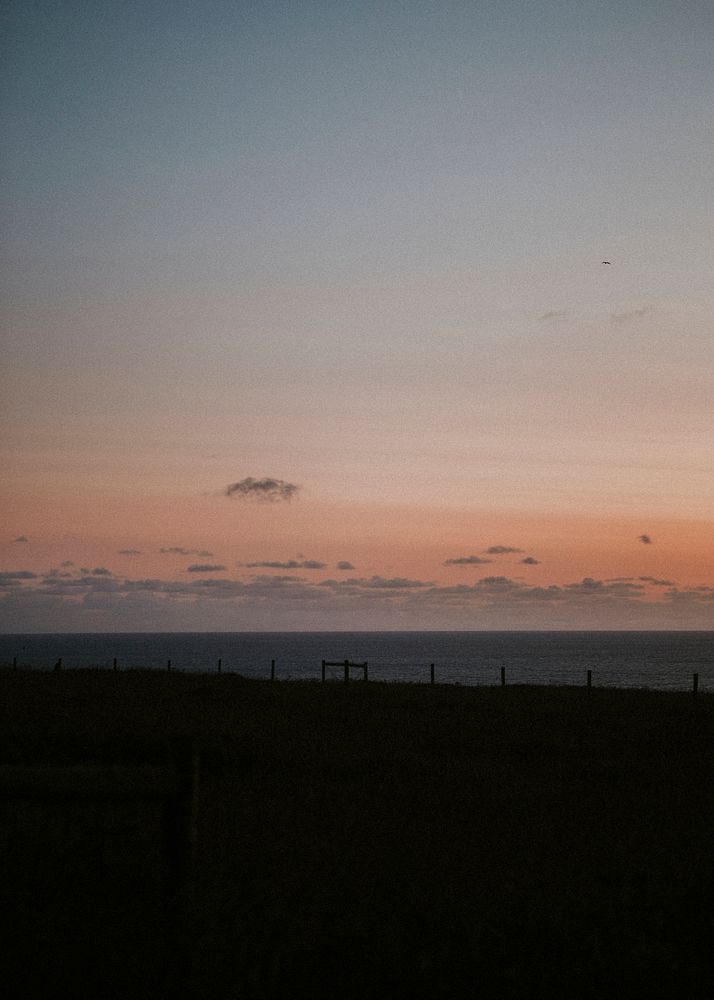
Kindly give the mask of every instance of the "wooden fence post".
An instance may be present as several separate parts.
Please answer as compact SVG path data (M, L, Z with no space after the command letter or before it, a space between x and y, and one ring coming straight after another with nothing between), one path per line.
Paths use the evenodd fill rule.
M501 681L501 686L505 686L506 684L506 669L503 665L500 669Z
M430 683L433 685L435 682L435 664L431 662L430 667Z
M113 660L113 670L116 672L118 668L117 665L117 659L116 656Z
M271 681L275 681L275 659L271 659L271 675L270 677Z
M222 660L220 657L218 660L218 673L220 674L222 671Z
M587 688L590 689L592 685L592 670L588 668L587 673L587 678L586 685L587 683Z
M171 659L169 659L167 663L167 671L171 671Z

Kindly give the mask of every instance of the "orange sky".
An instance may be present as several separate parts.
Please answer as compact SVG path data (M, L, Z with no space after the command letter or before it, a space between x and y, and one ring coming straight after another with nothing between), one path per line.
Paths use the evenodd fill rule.
M263 628L714 628L714 364L709 121L714 75L710 42L714 20L706 5L640 4L445 5L428 18L407 4L210 5L198 21L192 5L146 2L138 9L72 3L8 12L3 226L0 628L6 631ZM260 488L225 495L230 484L270 480L293 485L292 498L260 503Z

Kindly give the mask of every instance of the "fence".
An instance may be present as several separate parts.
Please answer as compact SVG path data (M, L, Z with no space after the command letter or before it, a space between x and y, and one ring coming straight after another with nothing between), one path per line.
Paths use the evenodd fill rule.
M339 668L345 683L349 682L352 670L357 669L362 670L362 680L366 682L369 678L369 662L354 662L346 659L333 661L321 660L321 681L325 682L327 678L326 668ZM699 691L700 674L694 671L691 675L691 693L696 697ZM192 673L205 673L201 670L179 670L172 664L172 660L168 658L166 668L167 672ZM436 664L432 662L429 666L429 682L432 686L437 683ZM585 687L590 690L593 686L593 669L587 669L585 673ZM277 661L274 657L270 662L270 681L277 679ZM500 686L507 686L506 666L500 666ZM61 656L54 664L53 671L63 671L63 660ZM218 658L216 670L218 674L223 674L223 658ZM115 672L119 670L119 658L113 657L112 668ZM568 686L579 686L577 682L571 683L569 679L563 682L562 678L558 683ZM12 666L15 670L18 666L17 657L14 656ZM498 684L495 666L492 684ZM683 686L667 690L686 690ZM408 680L418 682L418 676ZM260 676L255 671L249 676ZM311 679L303 674L300 679ZM456 683L452 680L441 683ZM228 675L234 671L225 671ZM645 683L642 687L649 687ZM490 685L487 679L486 686ZM536 681L531 683L544 683Z

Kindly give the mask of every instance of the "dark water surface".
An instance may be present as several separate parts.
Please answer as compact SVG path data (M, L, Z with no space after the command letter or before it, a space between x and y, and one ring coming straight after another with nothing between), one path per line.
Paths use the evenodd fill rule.
M369 680L429 683L431 662L435 664L436 683L479 685L500 684L501 668L505 668L507 683L584 685L588 669L592 671L592 685L673 690L692 689L692 674L699 674L699 690L714 690L714 631L706 632L400 632L216 633L161 633L0 635L0 663L50 670L60 656L64 668L93 667L111 670L116 657L119 669L140 668L166 669L169 659L174 670L217 671L220 658L222 671L263 678L270 676L271 660L275 660L275 679L320 679L322 660L369 662ZM342 678L342 670L328 667L328 679ZM362 671L354 671L354 679L362 678Z

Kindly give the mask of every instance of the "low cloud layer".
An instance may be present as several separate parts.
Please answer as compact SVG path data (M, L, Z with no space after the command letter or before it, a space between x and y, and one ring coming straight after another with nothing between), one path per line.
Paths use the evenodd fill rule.
M139 550L133 549L121 549L123 550L118 550L118 554L127 556L140 555L143 553Z
M227 570L224 565L200 563L202 564L192 564L187 567L187 572L192 573L204 573L221 572Z
M649 577L602 580L589 576L564 584L534 585L502 575L488 575L472 582L448 586L409 577L357 576L317 579L294 573L257 574L248 580L199 575L224 571L213 564L195 564L195 579L129 579L101 572L103 568L71 573L52 569L42 576L25 569L0 572L0 627L5 631L136 631L137 625L149 631L265 629L524 629L708 629L714 612L714 584L680 588L663 579Z
M288 501L298 494L299 486L280 479L270 478L256 479L252 477L248 477L227 486L225 490L225 496L241 499L252 499L264 502Z
M528 556L523 559L520 562L525 565L539 565L540 561L532 556Z
M337 569L345 571L352 571L355 569L354 565L350 562L346 560L342 560L337 563Z
M519 548L502 545L495 545L488 547L485 551L489 554L499 555L502 554L509 554L520 553L523 551Z
M16 537L14 540L15 543L28 543L29 539L24 535L23 535Z

